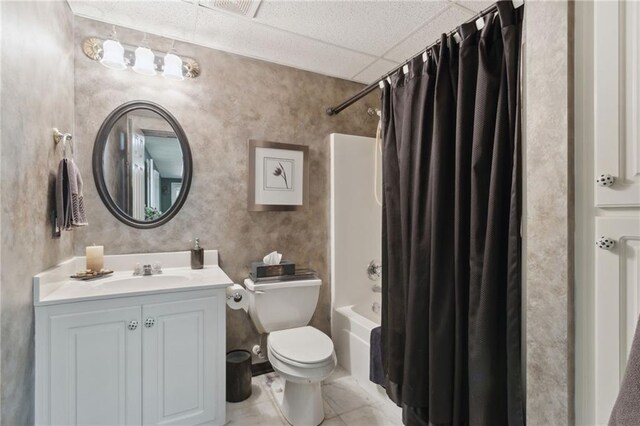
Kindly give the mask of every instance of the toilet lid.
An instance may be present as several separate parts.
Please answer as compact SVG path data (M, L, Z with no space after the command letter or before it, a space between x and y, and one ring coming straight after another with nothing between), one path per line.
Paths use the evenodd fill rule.
M272 352L289 360L305 364L314 364L322 362L326 360L332 356L334 348L331 340L327 335L311 326L306 326L297 328L277 331L270 333L268 340L268 344Z

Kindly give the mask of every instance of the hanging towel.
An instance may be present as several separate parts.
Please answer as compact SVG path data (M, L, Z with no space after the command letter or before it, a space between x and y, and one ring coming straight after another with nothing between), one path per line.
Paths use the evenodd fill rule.
M384 386L384 372L382 362L381 328L380 326L371 330L370 337L370 381L379 385Z
M609 420L609 426L623 426L640 425L640 319L639 319L634 338L627 366L618 396Z
M79 170L72 159L68 158L63 158L59 165L56 183L56 195L57 223L61 230L72 230L73 227L79 227L88 225L86 218L82 191L83 183Z

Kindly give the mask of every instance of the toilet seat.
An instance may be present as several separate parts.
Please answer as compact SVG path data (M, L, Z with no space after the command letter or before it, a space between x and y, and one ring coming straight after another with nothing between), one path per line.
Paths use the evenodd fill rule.
M318 368L334 362L334 348L333 343L327 335L313 327L309 326L300 327L272 332L269 336L267 344L270 353L281 361L300 368Z

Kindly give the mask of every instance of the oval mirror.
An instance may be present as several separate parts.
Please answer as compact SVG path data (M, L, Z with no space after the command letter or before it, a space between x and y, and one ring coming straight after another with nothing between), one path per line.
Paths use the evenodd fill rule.
M170 220L180 209L184 203L189 191L192 174L192 161L190 149L185 133L175 118L164 108L154 103L143 101L134 101L122 105L114 110L106 119L99 130L94 146L93 155L93 173L99 195L111 213L127 225L138 228L151 228L159 226Z

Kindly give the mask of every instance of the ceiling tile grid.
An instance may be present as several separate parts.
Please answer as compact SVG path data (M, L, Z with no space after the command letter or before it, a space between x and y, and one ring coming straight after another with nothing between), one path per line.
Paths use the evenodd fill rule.
M273 62L323 74L343 78L350 78L377 58L376 57L325 43L316 40L249 21L244 18L221 14L211 10L206 9L198 12L194 42L211 47L250 57L267 60Z
M452 6L443 11L408 37L384 54L384 58L392 61L401 62L405 61L421 50L423 50L428 46L437 41L443 33L447 33L473 17L473 13L460 7Z
M69 0L72 11L76 14L102 21L151 33L166 37L180 40L189 41L193 38L198 7L193 4L178 0L171 0L157 1L153 0L119 1L101 1L85 0L81 1ZM131 40L126 40L132 44L137 41ZM107 37L108 34L98 36Z
M391 61L382 58L378 59L360 72L354 76L354 80L362 82L370 83L376 80L382 76L400 65L400 63Z
M107 1L67 0L74 14L158 35L314 72L364 83L370 83L436 40L441 33L450 31L493 2L483 0L262 0L255 17L251 18L205 7L197 0L115 0ZM137 44L138 40L121 40L129 44ZM109 34L86 34L106 38Z
M445 1L296 1L263 0L256 16L256 20L268 25L329 43L376 56L380 56L397 42L422 25L427 17L433 16L450 5Z

